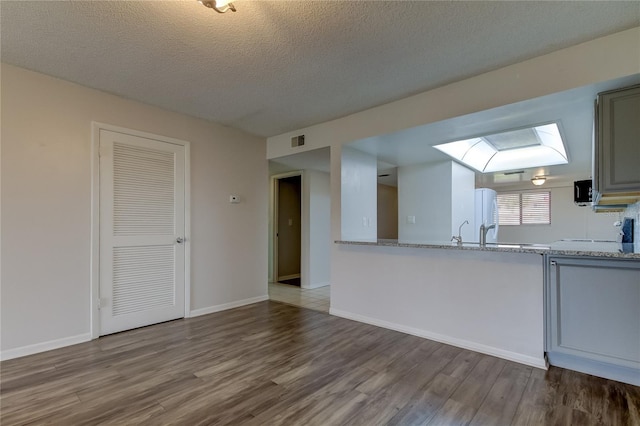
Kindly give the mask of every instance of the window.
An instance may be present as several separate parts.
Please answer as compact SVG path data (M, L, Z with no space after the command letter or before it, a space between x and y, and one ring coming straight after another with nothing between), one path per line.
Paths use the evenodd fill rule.
M495 134L482 136L436 145L434 147L470 167L480 172L485 173L568 163L567 157L560 129L556 123L549 124L526 128L515 129Z
M546 191L544 192L501 193L497 194L497 197L500 225L517 225L550 224L550 192Z

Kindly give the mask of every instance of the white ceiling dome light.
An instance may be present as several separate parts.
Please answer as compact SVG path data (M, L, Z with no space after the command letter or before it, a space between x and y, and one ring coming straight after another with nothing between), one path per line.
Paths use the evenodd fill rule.
M219 13L224 13L230 10L233 12L236 12L236 9L233 3L228 0L198 0L198 2L205 6L214 10Z
M546 177L542 176L534 176L531 180L532 184L536 186L540 186L544 184L546 181Z
M533 127L519 129L436 145L434 147L468 166L482 173L486 173L562 164L567 164L568 160L564 144L557 122Z

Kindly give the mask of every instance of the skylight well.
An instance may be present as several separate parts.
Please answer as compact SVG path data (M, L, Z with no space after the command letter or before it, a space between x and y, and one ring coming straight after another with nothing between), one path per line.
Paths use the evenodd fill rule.
M508 131L434 146L437 149L459 161L480 172L485 173L562 164L567 164L568 160L564 144L557 123L553 123L534 127Z

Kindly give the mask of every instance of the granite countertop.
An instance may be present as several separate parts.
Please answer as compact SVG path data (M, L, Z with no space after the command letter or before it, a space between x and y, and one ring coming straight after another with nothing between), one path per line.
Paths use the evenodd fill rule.
M467 250L498 252L545 254L554 255L599 257L640 259L640 251L638 245L628 244L605 241L587 240L567 240L559 241L549 244L488 243L483 247L476 243L464 243L460 245L454 242L403 243L393 240L382 240L368 242L364 241L354 241L336 240L336 244L352 245L398 247L434 249Z

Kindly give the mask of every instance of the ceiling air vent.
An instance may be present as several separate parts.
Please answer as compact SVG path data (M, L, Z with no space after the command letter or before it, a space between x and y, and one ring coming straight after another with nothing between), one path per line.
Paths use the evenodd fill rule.
M300 135L291 138L291 147L294 147L303 146L305 142L305 137L304 135Z

